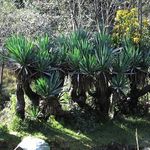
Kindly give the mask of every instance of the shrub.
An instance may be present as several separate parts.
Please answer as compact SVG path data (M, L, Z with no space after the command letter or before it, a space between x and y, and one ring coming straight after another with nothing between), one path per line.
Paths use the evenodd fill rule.
M116 13L115 22L116 20L115 25L113 31L113 38L115 42L116 43L120 43L124 37L129 36L131 39L133 43L138 44L140 43L141 39L142 38L147 36L148 27L150 26L148 21L145 17L143 20L142 28L143 34L143 36L141 36L140 25L138 18L138 12L137 8L132 8L128 10L127 9L119 10Z

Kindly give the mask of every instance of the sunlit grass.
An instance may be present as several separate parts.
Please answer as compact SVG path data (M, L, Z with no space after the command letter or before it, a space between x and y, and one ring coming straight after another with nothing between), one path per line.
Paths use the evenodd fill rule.
M21 129L16 132L13 128L8 128L8 130L4 130L4 132L7 135L3 138L7 140L11 143L11 142L8 137L11 136L8 134L14 135L15 137L20 139L26 136L30 135L38 137L43 139L47 141L51 144L59 147L60 148L64 146L71 148L71 150L82 149L80 148L87 150L91 148L96 146L99 147L103 145L106 145L112 142L114 142L122 144L132 145L136 145L135 136L135 131L137 128L139 141L140 146L149 146L150 144L150 121L146 119L129 117L124 119L118 120L109 121L104 123L99 123L99 126L92 132L87 132L85 133L80 131L80 132L76 130L72 127L65 126L65 124L62 124L55 120L53 116L51 116L51 117L47 123L44 123L37 121L26 120L20 124L20 128ZM24 129L23 127L22 125L24 125Z

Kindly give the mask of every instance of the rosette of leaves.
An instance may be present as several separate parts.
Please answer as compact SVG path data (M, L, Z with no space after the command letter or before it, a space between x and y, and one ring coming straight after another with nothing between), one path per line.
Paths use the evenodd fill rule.
M34 66L33 65L35 62L35 52L33 50L34 46L33 42L30 41L30 39L28 39L21 35L14 35L7 39L5 46L8 52L8 56L13 63L17 64L17 70L18 76L25 79L25 77L29 74L30 74L31 69L30 71L30 69Z
M85 44L83 44L84 42L88 43L88 41L90 38L90 34L84 30L83 29L79 29L75 31L70 34L68 38L68 43L69 49L73 49L71 48L75 47L79 49L83 49L85 46Z
M94 76L94 75L99 69L99 65L96 57L94 56L96 55L92 55L88 54L90 55L86 55L81 58L83 59L81 59L79 64L81 73L89 76Z
M105 33L106 32L100 32L102 33L98 33L95 38L94 45L95 46L94 49L95 54L97 61L97 62L99 66L99 71L101 72L105 72L109 71L110 67L111 67L112 57L112 53L113 49L111 43L111 36Z
M130 86L129 82L130 83L128 78L127 75L126 75L123 73L119 73L115 75L114 75L111 80L112 94L112 101L113 107L115 112L118 111L124 112L123 111L128 109L125 107L127 107L126 103L127 104L126 98L129 91L129 84Z
M127 73L129 71L130 67L130 61L131 61L129 57L124 49L123 49L118 53L114 53L113 56L114 58L112 64L112 70L113 68L112 73L114 74L123 73Z
M35 86L37 93L39 93L42 97L43 95L44 99L48 99L53 96L55 96L59 94L61 92L62 88L61 83L62 85L62 80L61 80L58 72L51 72L49 77L48 78L46 77L42 77L36 80L35 82Z
M146 82L148 78L148 70L150 63L149 51L146 51L148 52L142 50L142 48L131 47L126 49L127 53L129 56L131 60L131 62L130 67L131 67L130 71L131 75L130 74L131 80L135 80L135 84L137 84L137 87L142 87L146 85Z
M125 94L126 93L128 88L129 82L126 75L124 74L120 74L120 73L116 75L112 78L111 82L112 88L118 92L124 93Z
M49 71L53 69L54 69L55 65L56 67L57 61L57 52L55 52L52 44L49 37L47 36L49 35L46 35L42 37L38 37L36 41L37 46L36 51L36 57L35 57L36 59L35 70L42 75L42 74L49 75Z
M72 90L71 94L72 98L72 100L76 102L82 107L85 105L86 97L86 92L88 88L89 84L90 83L86 81L89 79L88 77L92 71L93 67L92 69L93 66L87 66L90 65L93 63L88 57L92 54L93 46L91 42L90 43L90 38L89 33L83 30L80 29L70 34L67 39L68 39L67 44L68 44L68 48L67 59L69 65L71 76ZM94 59L94 56L93 57ZM88 76L87 75L88 73Z
M112 59L113 59L112 55L113 49L111 41L111 36L104 32L101 32L97 34L96 35L94 38L94 55L96 59L95 63L97 63L94 65L97 65L97 68L94 75L94 86L93 88L95 91L89 94L93 97L94 103L96 105L94 105L97 112L105 116L109 115L108 114L109 106L109 101L111 92L109 84L110 76L111 76L110 71L110 70L112 67Z
M58 54L58 61L62 68L63 70L66 66L66 70L68 66L67 58L67 54L69 49L68 40L66 36L62 35L61 36L57 38L56 42Z
M38 118L41 119L47 120L48 119L50 115L56 115L54 116L61 115L63 112L61 108L60 102L58 101L58 97L62 89L62 82L64 82L60 79L59 72L52 72L51 71L50 76L46 77L42 77L36 80L35 82L35 86L37 93L41 95L42 99L40 102L39 108L40 112Z
M78 30L70 34L70 36L68 38L68 60L72 67L74 66L76 68L74 69L79 71L80 69L79 63L82 58L85 57L90 54L93 46L91 42L90 44L90 37L89 33L81 29Z
M8 54L8 56L13 63L16 64L17 68L15 72L17 76L16 75L17 81L17 91L16 89L17 102L16 111L19 116L23 119L24 119L25 115L25 104L24 95L24 91L23 89L25 84L30 82L33 70L33 66L35 63L35 53L33 49L34 48L34 44L28 39L21 35L16 35L7 39L6 43L5 47L6 46ZM29 91L33 93L31 89Z
M131 60L130 66L132 71L133 68L133 70L136 69L141 69L142 59L142 54L139 48L135 49L137 48L131 47L126 50L128 55Z

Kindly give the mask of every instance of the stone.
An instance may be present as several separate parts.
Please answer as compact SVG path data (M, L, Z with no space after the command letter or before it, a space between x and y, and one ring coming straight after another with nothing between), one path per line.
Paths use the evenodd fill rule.
M146 147L142 150L150 150L150 147Z
M49 147L48 143L43 140L42 139L30 136L26 137L18 144L18 146L14 149L17 150L21 150L19 149L26 150L50 150L50 145Z

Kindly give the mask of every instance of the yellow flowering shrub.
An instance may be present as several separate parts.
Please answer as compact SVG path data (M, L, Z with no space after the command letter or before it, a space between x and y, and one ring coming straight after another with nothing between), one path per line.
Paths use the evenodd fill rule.
M126 36L130 37L133 42L133 43L137 44L139 43L141 39L140 32L140 25L138 19L138 10L135 8L130 9L126 10L127 9L119 10L117 11L115 19L115 25L113 31L113 38L115 42L116 43L120 43L123 37ZM147 29L149 25L149 23L147 19L145 17L143 20L143 27L142 25L143 29L141 30L147 30Z

